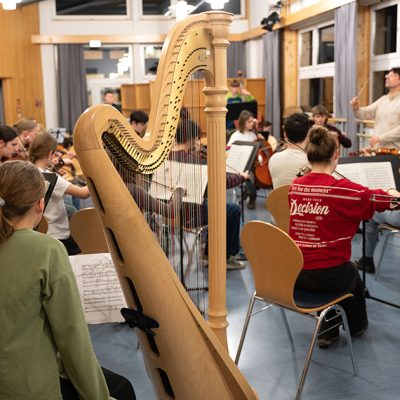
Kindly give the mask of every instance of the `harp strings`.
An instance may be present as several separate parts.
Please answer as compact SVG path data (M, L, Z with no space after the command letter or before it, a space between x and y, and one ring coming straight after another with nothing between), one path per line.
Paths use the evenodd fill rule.
M184 100L185 107L180 119L177 135L181 135L176 145L168 158L153 175L139 174L127 169L123 163L119 162L119 157L106 147L106 151L119 175L143 214L148 224L190 297L201 313L205 316L207 307L207 276L206 261L204 257L206 238L206 229L203 222L206 211L203 198L198 194L204 192L201 187L206 169L200 167L207 161L201 159L200 148L200 103L201 89L204 85L204 81L198 79L189 81ZM136 238L132 238L133 246Z

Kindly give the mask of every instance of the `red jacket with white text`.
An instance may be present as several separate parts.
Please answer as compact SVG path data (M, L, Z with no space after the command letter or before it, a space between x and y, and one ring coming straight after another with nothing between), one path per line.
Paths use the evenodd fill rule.
M375 211L383 211L393 207L385 191L378 189L373 190L355 183L346 179L337 179L328 174L311 172L305 176L295 179L289 189L290 223L289 234L301 249L304 259L303 269L319 269L333 267L349 261L351 256L351 241L358 228L360 221L371 219Z

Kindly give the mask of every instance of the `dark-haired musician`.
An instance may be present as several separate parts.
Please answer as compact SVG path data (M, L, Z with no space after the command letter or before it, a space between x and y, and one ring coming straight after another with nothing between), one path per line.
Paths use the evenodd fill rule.
M351 103L355 117L362 119L371 119L375 120L374 127L375 132L370 141L371 148L393 148L400 149L400 67L390 69L385 78L385 86L388 90L388 94L381 97L376 101L370 105L365 107L360 107L359 99L356 97L351 100Z

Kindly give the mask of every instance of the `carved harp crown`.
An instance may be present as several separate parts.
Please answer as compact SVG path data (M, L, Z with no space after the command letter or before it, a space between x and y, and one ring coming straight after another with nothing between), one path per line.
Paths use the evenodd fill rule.
M138 335L149 375L159 399L256 399L257 397L231 359L223 344L226 325L225 292L226 257L225 234L225 131L226 57L227 37L232 15L220 12L196 15L182 22L168 35L161 56L153 98L157 98L157 103L152 106L147 132L144 140L135 134L121 114L112 107L104 105L91 107L79 118L74 131L74 145L100 219L128 306L158 321L159 328L154 329L155 336L138 330ZM127 169L140 173L150 174L162 164L173 144L185 87L189 76L198 69L206 70L206 104L208 153L209 243L209 320L218 337L212 331L191 300L178 279L147 223L110 159L109 154ZM214 227L211 220L218 220Z

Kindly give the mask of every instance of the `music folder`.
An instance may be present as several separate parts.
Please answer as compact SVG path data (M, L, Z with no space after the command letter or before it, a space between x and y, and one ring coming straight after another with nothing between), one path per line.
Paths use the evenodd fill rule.
M380 189L387 190L391 188L395 188L400 189L400 158L393 155L378 155L380 156L368 157L351 157L339 158L339 163L336 169L338 172L348 179L371 189Z
M250 170L254 162L258 150L260 146L260 142L253 142L237 141L232 144L228 153L226 161L226 172L234 173L238 173Z

